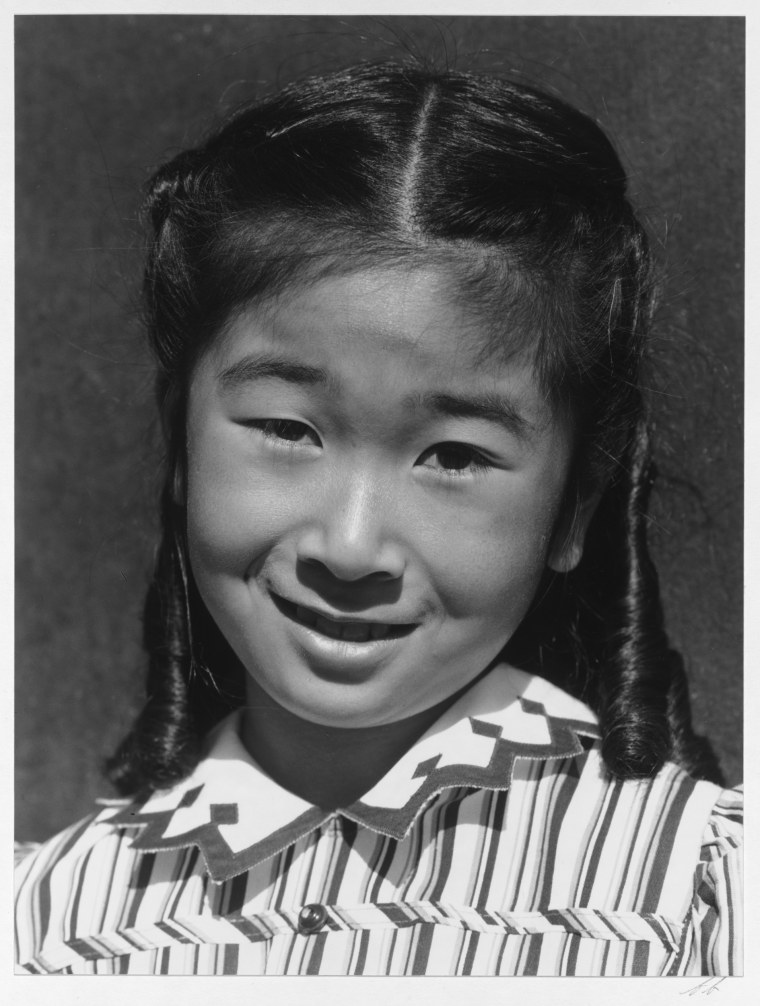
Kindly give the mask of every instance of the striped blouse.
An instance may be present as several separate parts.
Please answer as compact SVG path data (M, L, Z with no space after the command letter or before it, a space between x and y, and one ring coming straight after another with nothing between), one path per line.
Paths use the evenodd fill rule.
M253 761L238 738L239 713L225 720L212 734L206 754L190 777L140 804L114 801L24 857L18 871L16 928L19 968L30 973L318 975L728 975L741 971L740 794L692 779L670 763L651 779L623 782L610 779L602 766L595 717L585 706L540 679L502 665L468 690L363 799L338 812L325 812L277 786Z

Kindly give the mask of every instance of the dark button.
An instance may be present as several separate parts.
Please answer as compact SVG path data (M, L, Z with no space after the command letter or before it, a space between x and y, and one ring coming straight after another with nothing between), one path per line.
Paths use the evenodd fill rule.
M298 920L298 931L303 934L308 934L316 932L321 929L327 919L327 910L323 905L314 903L306 905L300 910Z

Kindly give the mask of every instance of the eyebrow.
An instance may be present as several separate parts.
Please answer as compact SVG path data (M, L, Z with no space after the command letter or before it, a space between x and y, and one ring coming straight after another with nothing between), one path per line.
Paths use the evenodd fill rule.
M518 409L508 397L493 393L472 396L446 392L432 392L423 395L415 394L406 397L404 404L412 408L422 408L438 416L477 419L498 424L520 440L526 440L538 429ZM295 362L286 358L268 354L250 354L219 372L216 377L227 391L261 379L275 379L302 386L333 385L336 381L329 372L322 368Z
M502 395L490 393L476 396L468 396L444 392L425 394L421 397L414 396L415 403L438 415L449 417L479 419L498 424L503 427L512 435L521 440L526 440L538 429L518 409L510 399Z
M330 383L328 372L320 368L294 362L284 358L271 355L250 354L219 372L216 377L225 390L231 390L257 380L269 378L300 385L310 386Z

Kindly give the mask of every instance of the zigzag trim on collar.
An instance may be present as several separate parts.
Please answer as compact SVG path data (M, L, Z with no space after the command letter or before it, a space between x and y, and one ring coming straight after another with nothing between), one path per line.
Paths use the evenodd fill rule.
M494 743L490 760L487 766L457 764L436 768L440 755L418 764L413 777L424 780L419 787L402 808L396 809L371 806L359 801L343 812L345 816L378 832L397 839L405 837L422 808L432 797L446 789L464 787L480 789L507 790L510 784L515 760L519 758L547 760L574 757L583 753L590 745L584 744L581 738L599 739L600 735L597 726L581 721L555 718L546 713L543 704L520 697L519 701L524 712L544 717L550 733L550 744L526 744L502 738L502 727L473 716L468 717L473 733L493 739Z
M515 759L558 759L580 756L600 734L596 725L584 721L554 717L546 713L544 704L521 697L519 701L525 713L543 716L550 735L549 743L526 744L503 738L501 726L472 716L468 717L473 733L493 740L493 751L486 767L464 763L437 767L441 754L418 763L411 777L422 781L402 808L375 806L359 801L341 811L333 812L313 807L259 841L235 853L219 831L221 825L235 825L238 820L238 803L209 804L209 820L181 834L165 837L176 810L194 805L206 784L188 790L175 808L156 812L143 810L144 804L134 803L120 810L109 820L110 824L125 827L141 827L141 832L132 842L132 848L143 851L175 850L196 845L202 853L210 878L217 883L230 879L280 852L338 814L384 835L400 840L407 834L426 803L443 790L462 787L498 790L509 789Z

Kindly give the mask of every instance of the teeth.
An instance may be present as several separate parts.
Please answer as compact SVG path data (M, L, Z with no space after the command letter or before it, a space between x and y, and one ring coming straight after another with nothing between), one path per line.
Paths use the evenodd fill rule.
M350 642L362 643L374 639L382 639L388 635L389 627L383 624L358 622L346 623L338 623L319 616L315 616L311 625L320 632L332 638Z
M314 629L331 638L360 643L387 638L391 631L391 626L383 623L356 622L342 623L318 615L311 610L297 604L295 611L297 620L303 624Z
M366 642L370 636L370 626L366 623L348 623L341 626L341 639L353 642Z
M328 620L320 616L316 616L314 626L317 630L332 638L338 639L342 638L342 628L340 624Z

